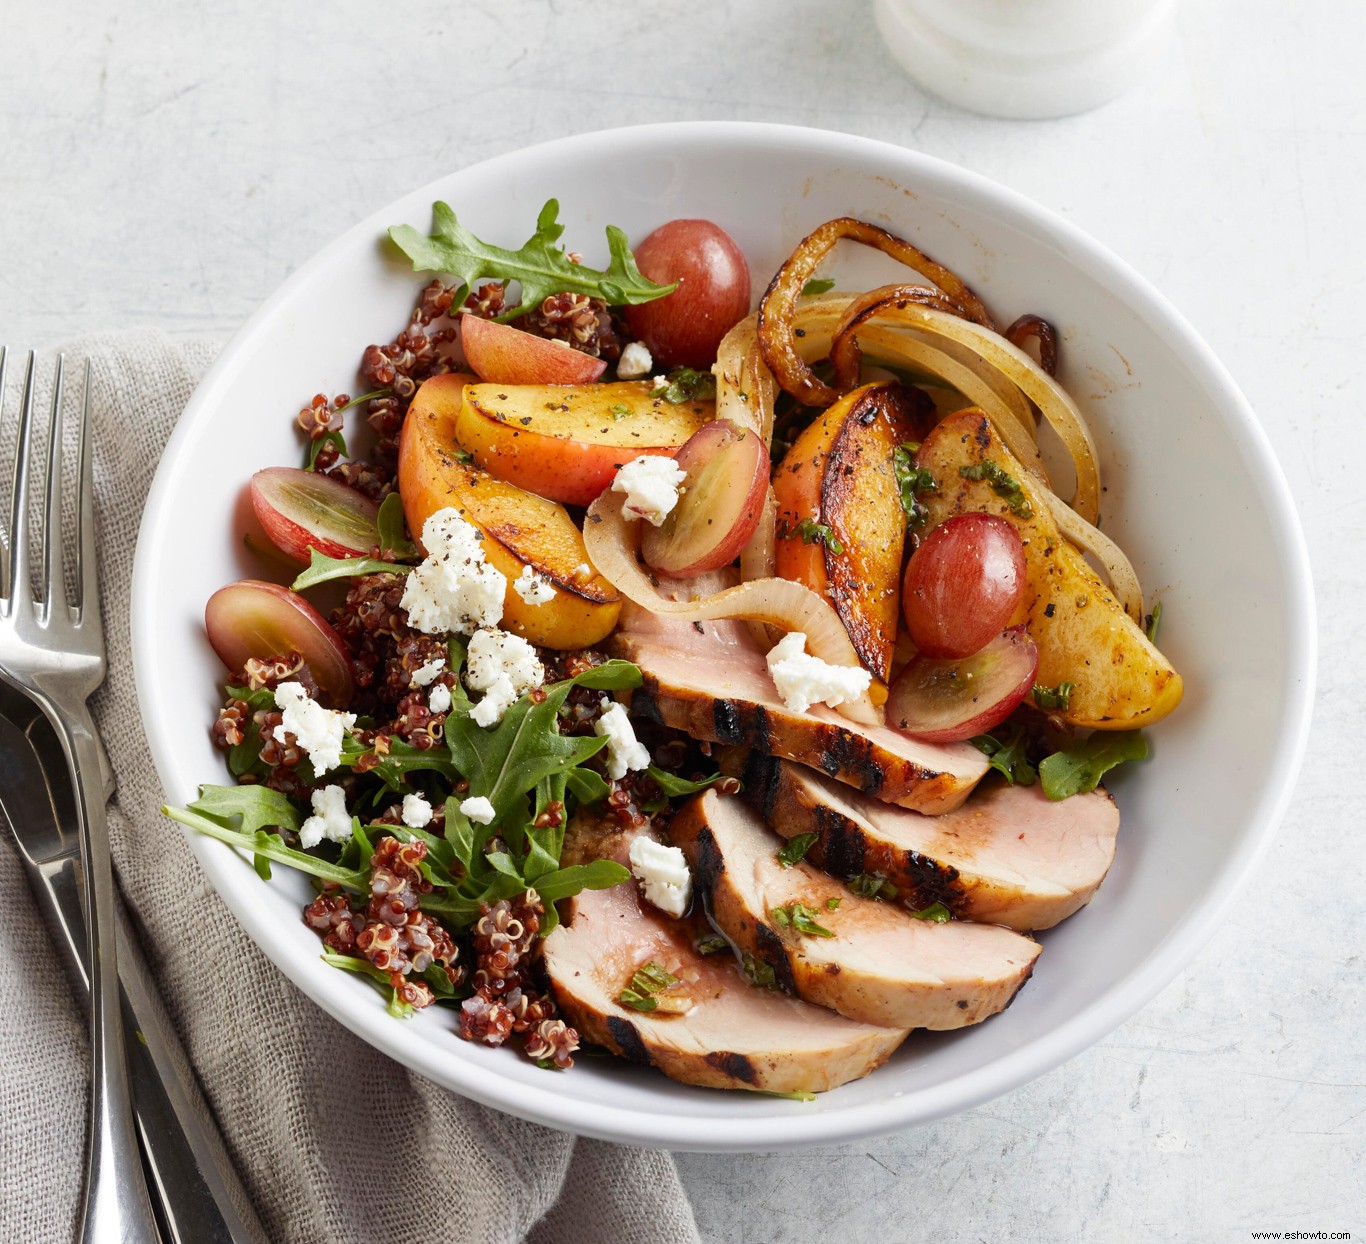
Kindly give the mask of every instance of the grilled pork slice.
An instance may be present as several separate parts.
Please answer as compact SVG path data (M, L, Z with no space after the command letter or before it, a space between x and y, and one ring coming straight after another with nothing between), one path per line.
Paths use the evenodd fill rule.
M859 1023L782 994L752 986L727 952L703 957L693 947L691 922L670 920L641 905L634 881L607 890L584 892L574 900L571 923L557 928L544 941L544 960L560 1011L581 1036L631 1060L648 1065L681 1082L719 1088L764 1090L775 1092L825 1091L863 1076L882 1064L904 1039L905 1030ZM652 962L679 979L679 984L656 995L658 1009L645 1013L617 1001L638 970Z
M942 816L929 817L861 796L805 768L751 751L746 757L727 753L721 767L744 780L744 793L772 828L789 839L812 831L818 836L804 857L838 877L878 873L898 888L900 900L915 911L940 901L961 917L1023 930L1050 929L1091 900L1113 861L1120 816L1112 798L1102 789L1054 803L1038 787L984 783L963 806Z
M743 745L802 762L879 799L935 815L959 806L988 768L984 755L968 744L937 745L917 741L885 727L861 725L820 704L801 714L787 708L772 682L764 656L741 623L692 623L636 612L623 615L622 626L609 644L614 653L639 665L645 681L632 695L631 711L707 741Z
M777 856L783 844L742 800L708 791L683 807L670 823L669 836L688 856L712 918L739 949L770 968L778 986L853 1019L898 1028L952 1029L979 1022L1004 1008L1030 974L1041 947L1034 941L1000 926L918 919L898 905L859 897L824 872L803 862L785 868Z

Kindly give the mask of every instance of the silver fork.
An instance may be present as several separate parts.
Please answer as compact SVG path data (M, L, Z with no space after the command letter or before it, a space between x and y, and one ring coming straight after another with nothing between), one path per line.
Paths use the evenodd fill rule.
M64 361L59 357L54 383L45 468L40 583L34 584L30 569L29 495L36 361L29 352L15 450L7 555L0 562L0 677L33 701L50 721L60 743L71 778L85 878L85 898L91 977L91 1090L85 1195L79 1238L86 1244L154 1244L159 1238L143 1175L130 1103L129 1081L118 991L113 875L105 815L100 745L87 700L104 680L107 668L96 575L88 363L83 380L79 432L75 602L68 603L63 539L62 400ZM0 349L0 396L3 400L7 352Z

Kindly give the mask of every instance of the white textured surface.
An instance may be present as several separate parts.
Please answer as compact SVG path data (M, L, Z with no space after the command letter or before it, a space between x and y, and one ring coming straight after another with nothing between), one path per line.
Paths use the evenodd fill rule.
M883 53L863 5L809 0L691 0L640 5L492 0L429 8L227 2L207 12L158 0L117 11L80 0L66 6L8 6L0 46L0 341L42 343L78 330L145 325L226 335L294 267L355 219L442 171L533 141L608 125L683 118L739 118L813 124L895 141L968 165L1064 212L1147 274L1195 323L1240 380L1279 446L1315 555L1322 627L1321 705L1303 781L1276 852L1194 967L1125 1028L1068 1066L983 1109L897 1138L805 1156L681 1159L705 1236L716 1239L1240 1240L1260 1228L1366 1232L1366 1054L1362 884L1366 839L1347 781L1366 733L1360 611L1366 602L1366 506L1357 481L1366 415L1366 336L1360 311L1366 98L1359 62L1366 12L1355 0L1318 0L1295 7L1263 0L1185 0L1174 57L1158 77L1101 111L1061 122L1016 125L963 114L919 95Z

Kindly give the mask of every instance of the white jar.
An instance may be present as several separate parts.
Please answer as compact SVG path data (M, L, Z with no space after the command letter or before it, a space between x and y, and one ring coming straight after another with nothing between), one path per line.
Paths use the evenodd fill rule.
M1062 116L1093 108L1125 92L1156 64L1169 44L1175 0L876 0L876 20L890 51L921 86L946 100L973 111L1009 118L1032 119Z

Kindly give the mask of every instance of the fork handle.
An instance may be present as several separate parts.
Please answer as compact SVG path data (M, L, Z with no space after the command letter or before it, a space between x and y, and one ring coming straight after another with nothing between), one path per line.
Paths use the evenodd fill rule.
M115 893L100 762L100 747L87 705L61 713L44 705L67 760L75 801L81 854L85 872L85 904L90 980L90 1028L92 1063L85 1194L79 1237L82 1244L159 1244L160 1238L145 1182L131 1105L131 1094L119 994Z

